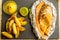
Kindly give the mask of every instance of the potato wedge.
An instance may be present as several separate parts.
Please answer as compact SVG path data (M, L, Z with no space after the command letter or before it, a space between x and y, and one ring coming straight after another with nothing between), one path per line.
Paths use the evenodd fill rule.
M9 26L9 21L7 21L6 24L6 31L9 32L8 30Z
M18 38L19 36L20 30L19 32L19 27L16 27L17 31L17 34L15 34L15 38Z
M27 21L25 21L25 18L21 17L19 18L18 19L21 24L21 25L25 26L27 23Z
M17 34L16 24L14 22L12 27L13 31L13 34Z
M3 35L8 38L12 38L14 37L10 34L6 32L2 32L2 36Z
M11 16L8 20L9 22L12 18L13 19L14 16L17 15L17 12Z
M21 24L16 16L15 14L14 19L17 27L20 27L21 25Z
M26 29L23 27L19 27L20 32L21 31L25 31Z
M9 24L9 31L11 34L12 30L12 26L14 22L14 20L12 19Z
M23 17L18 18L19 21L24 21L26 19Z
M8 20L9 22L12 18L13 20L13 17L17 14L13 14Z
M20 22L22 26L25 26L27 23L27 21L22 21Z

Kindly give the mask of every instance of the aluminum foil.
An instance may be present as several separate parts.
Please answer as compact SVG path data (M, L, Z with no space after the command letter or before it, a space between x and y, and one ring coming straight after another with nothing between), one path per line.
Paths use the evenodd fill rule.
M39 38L37 39L41 39L41 35L40 35L38 30L36 26L36 19L35 21L36 12L35 14L36 7L41 1L46 2L44 3L52 7L52 10L53 14L52 12L53 16L53 20L50 31L48 34L49 35L43 38L47 40L53 33L54 33L56 20L57 14L56 10L53 4L54 3L52 3L47 0L38 0L34 3L33 4L31 10L30 19L31 17L31 24L32 24L35 35Z

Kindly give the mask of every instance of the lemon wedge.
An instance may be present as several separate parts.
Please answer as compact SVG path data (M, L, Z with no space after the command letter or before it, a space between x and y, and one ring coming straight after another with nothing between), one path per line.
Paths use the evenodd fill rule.
M22 16L27 16L28 14L28 8L26 7L21 7L19 11Z
M15 11L16 13L17 7L17 3L16 5L15 1L8 1L4 3L3 8L3 9L5 13L10 15L14 13Z

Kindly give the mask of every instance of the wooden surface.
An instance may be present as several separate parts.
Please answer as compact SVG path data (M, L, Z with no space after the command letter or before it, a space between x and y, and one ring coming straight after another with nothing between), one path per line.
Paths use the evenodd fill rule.
M1 36L1 24L2 12L2 0L0 0L0 38Z
M59 40L60 38L60 0L58 1L59 9L58 7L59 11Z

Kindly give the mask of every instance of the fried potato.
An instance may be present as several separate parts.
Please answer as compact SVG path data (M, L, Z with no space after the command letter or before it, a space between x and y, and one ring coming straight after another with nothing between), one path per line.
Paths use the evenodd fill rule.
M18 38L19 36L20 30L19 32L19 27L16 27L17 31L17 34L15 34L15 38Z
M14 22L12 26L13 32L13 34L17 34L16 24Z
M6 24L6 31L9 32L8 30L9 26L9 21L7 21Z
M21 18L17 18L16 15L18 13L13 14L7 21L6 24L6 31L8 32L2 32L2 34L8 38L13 38L13 36L11 35L12 32L15 36L15 38L18 38L19 37L19 33L24 31L27 30L23 27L21 26L25 26L27 23L28 22L24 20L26 19L22 17ZM9 34L9 33L10 33L10 34Z
M18 18L19 21L24 21L26 19L23 17Z
M14 37L10 34L6 32L2 32L2 36L3 35L8 38L12 38Z
M22 26L25 26L27 23L27 21L22 21L24 22L20 22Z
M9 27L9 31L11 34L12 30L12 26L14 22L13 18L11 21L10 19Z
M21 24L16 16L15 14L14 19L17 27L20 27L21 25Z
M27 23L27 21L25 21L25 18L21 17L19 18L18 19L21 24L21 25L25 26Z
M23 27L19 27L20 32L21 31L25 31L26 29Z
M9 22L12 18L13 19L14 16L17 15L17 12L11 16L8 20Z

